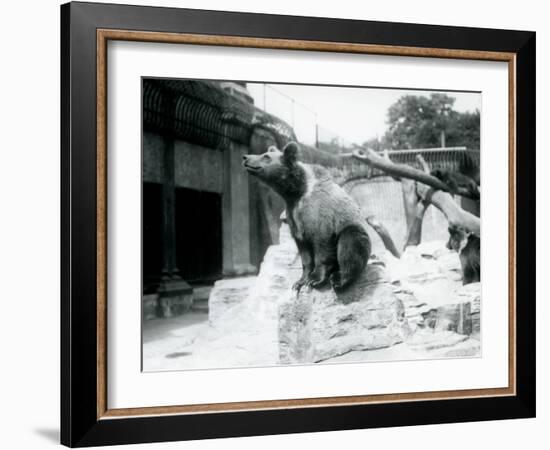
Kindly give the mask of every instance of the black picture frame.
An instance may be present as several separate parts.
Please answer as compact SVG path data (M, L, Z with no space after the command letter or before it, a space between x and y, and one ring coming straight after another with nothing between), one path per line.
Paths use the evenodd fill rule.
M61 354L61 443L72 447L322 431L535 417L535 140L535 36L534 32L272 15L86 3L77 2L61 5ZM515 134L516 164L516 334L515 395L489 397L277 409L114 418L98 418L98 407L97 258L97 95L96 62L98 29L129 30L327 42L515 53L516 57L516 121Z

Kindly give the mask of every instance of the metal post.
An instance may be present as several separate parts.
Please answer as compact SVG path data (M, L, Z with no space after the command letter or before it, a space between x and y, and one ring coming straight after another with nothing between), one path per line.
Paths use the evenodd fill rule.
M319 145L319 129L318 122L317 113L315 113L315 145L318 149Z

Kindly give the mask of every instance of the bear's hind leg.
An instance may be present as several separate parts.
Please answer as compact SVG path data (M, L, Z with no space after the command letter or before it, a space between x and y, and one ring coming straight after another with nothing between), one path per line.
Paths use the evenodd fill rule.
M369 236L363 228L357 225L353 225L347 227L341 231L338 237L337 250L337 257L339 270L333 273L330 278L332 286L336 290L342 290L354 282L364 269L370 256L371 246Z
M329 282L330 276L335 270L337 265L336 256L336 240L332 239L322 242L317 242L314 246L314 269L310 275L306 287L315 288L319 289Z

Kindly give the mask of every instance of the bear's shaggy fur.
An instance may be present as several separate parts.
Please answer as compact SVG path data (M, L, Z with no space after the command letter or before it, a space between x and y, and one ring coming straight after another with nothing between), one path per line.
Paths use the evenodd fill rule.
M357 204L342 188L335 183L324 168L298 162L298 145L291 141L282 151L272 146L262 155L243 155L243 165L250 174L258 178L277 192L286 202L286 213L291 233L297 245L302 260L303 274L293 287L298 291L303 287L320 288L329 281L335 290L342 290L349 286L363 271L370 256L371 244L366 229L366 223Z
M447 249L454 250L459 254L463 277L463 284L468 284L478 282L480 281L480 238L462 228L457 226L449 226L449 239L447 243Z
M479 198L479 188L475 181L468 176L456 171L453 171L438 169L431 171L431 175L435 176L444 183L450 188L449 192L453 195L457 195L459 188L462 188L468 191L473 196Z

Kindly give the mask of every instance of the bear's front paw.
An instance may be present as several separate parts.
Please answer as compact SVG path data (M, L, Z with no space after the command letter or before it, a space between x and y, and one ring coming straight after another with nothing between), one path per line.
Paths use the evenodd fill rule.
M303 276L292 285L292 290L293 290L297 291L297 295L299 294L301 290L308 282L308 277L305 275L301 275Z
M305 286L309 289L311 290L313 288L318 289L322 287L327 283L328 279L326 277L322 277L311 275Z

